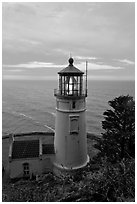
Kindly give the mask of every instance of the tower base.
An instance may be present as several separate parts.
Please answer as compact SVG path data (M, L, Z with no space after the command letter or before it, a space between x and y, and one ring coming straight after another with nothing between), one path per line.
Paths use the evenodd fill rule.
M79 170L84 170L88 163L89 163L90 159L88 155L87 156L87 161L82 165L76 167L70 168L60 165L54 162L53 167L53 172L55 175L61 177L59 176L65 175L69 175L67 174L71 175L75 175Z

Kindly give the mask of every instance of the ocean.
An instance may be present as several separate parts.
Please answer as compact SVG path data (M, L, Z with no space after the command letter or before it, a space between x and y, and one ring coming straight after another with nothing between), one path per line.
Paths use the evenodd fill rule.
M2 85L2 136L11 133L17 133L39 131L53 131L55 127L55 114L56 100L54 96L54 89L57 88L57 81L49 81L51 80L43 81L45 80L39 81L11 80L3 80ZM88 83L88 96L86 100L87 111L86 112L87 128L87 132L90 132L94 134L99 135L103 132L101 122L103 119L103 112L109 108L108 101L113 99L121 95L126 95L135 96L135 81L101 81L89 80Z

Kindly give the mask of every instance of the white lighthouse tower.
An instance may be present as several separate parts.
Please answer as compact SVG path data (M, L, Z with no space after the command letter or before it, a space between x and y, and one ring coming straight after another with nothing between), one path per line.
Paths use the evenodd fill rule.
M69 58L69 66L59 72L58 71L59 77L59 83L58 90L55 90L54 95L56 98L56 110L55 133L54 145L55 149L55 160L54 165L55 169L68 171L75 170L81 168L85 166L89 160L87 153L87 145L86 122L86 102L85 100L87 96L87 87L84 91L83 76L84 72L80 71L80 70L73 66L73 58ZM86 85L87 83L87 76L86 78Z

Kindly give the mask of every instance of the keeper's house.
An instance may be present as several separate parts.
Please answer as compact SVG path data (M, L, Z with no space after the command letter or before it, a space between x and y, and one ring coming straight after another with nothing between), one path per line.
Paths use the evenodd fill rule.
M8 156L8 159L6 164L4 158L3 159L3 170L11 179L16 178L24 177L28 177L30 178L37 175L41 175L43 173L47 172L52 171L53 167L54 151L54 133L49 132L49 133L29 133L21 135L10 135L9 138L9 149L8 147L9 152L7 152ZM7 150L2 150L5 151Z

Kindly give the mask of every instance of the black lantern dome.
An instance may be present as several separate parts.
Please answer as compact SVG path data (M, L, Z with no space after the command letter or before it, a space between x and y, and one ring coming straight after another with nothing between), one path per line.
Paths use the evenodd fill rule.
M79 70L79 69L74 66L73 67L73 62L74 62L73 58L69 58L68 62L69 60L69 65L65 68L59 72L57 73L60 75L70 75L70 74L74 75L78 75L78 76L83 74L85 73Z

